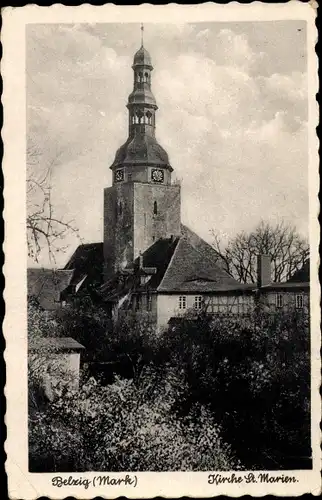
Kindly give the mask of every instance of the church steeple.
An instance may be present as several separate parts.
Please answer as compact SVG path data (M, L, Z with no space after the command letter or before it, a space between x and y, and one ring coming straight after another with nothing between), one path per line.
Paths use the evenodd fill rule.
M128 139L117 151L111 169L113 173L113 182L112 186L104 190L104 250L105 272L106 278L114 272L132 264L134 259L160 238L166 238L180 234L180 186L171 182L172 169L167 153L156 139L156 112L158 108L151 87L151 76L153 69L151 58L143 43L143 30L141 30L141 46L135 54L132 66L133 72L133 90L129 96L127 104L129 120Z
M128 139L117 152L111 168L115 173L116 180L124 180L135 179L135 166L145 166L146 170L145 181L151 181L151 172L148 168L153 166L163 168L163 172L162 177L166 183L171 183L170 175L173 169L170 164L168 156L166 152L157 141L155 136L156 124L156 112L158 108L151 86L151 76L153 69L151 58L149 53L144 46L143 39L143 32L144 28L142 24L141 29L141 46L134 56L132 67L133 71L133 89L128 98L127 106L128 110ZM122 168L123 172L117 175L115 171Z

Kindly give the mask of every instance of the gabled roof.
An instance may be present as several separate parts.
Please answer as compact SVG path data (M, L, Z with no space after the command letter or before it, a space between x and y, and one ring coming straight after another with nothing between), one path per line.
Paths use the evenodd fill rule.
M71 281L73 273L72 271L37 268L27 268L27 284L28 296L31 298L36 299L39 304L43 309L50 310L56 309L58 307L60 300L60 295L69 285Z
M158 287L158 291L163 292L211 292L223 287L231 287L232 289L241 285L224 271L220 265L217 253L206 251L207 245L203 240L195 238L192 243L190 238L184 236L179 239L172 257L163 278Z

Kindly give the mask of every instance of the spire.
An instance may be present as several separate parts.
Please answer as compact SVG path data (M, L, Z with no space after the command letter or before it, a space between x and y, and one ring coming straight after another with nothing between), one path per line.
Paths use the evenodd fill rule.
M128 110L129 128L129 135L127 141L117 152L111 168L115 168L121 165L129 164L132 166L135 164L153 164L166 167L168 170L172 171L168 156L166 152L158 143L155 137L156 119L156 112L158 108L151 86L151 75L153 68L150 54L143 45L143 41L144 26L142 22L141 27L141 46L134 56L132 68L133 70L133 89L128 98L127 106Z

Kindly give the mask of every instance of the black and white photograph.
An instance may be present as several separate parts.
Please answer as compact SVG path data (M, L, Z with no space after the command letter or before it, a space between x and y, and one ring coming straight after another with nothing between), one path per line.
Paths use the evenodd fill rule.
M239 482L247 494L247 482L264 489L299 482L295 473L314 473L312 414L312 346L319 346L319 327L312 327L312 308L319 315L318 290L312 299L312 279L318 283L317 247L310 224L317 224L310 210L318 207L309 190L316 171L310 172L310 98L316 90L310 87L308 40L313 23L302 16L288 19L229 19L173 20L169 14L162 22L154 18L76 21L29 22L25 26L25 116L24 239L25 281L24 292L26 328L26 419L27 473L32 477L50 477L47 483L65 497L72 494L68 486L78 485L79 498L93 486L105 486L140 482L140 473L203 472L206 485ZM103 494L92 489L92 497Z

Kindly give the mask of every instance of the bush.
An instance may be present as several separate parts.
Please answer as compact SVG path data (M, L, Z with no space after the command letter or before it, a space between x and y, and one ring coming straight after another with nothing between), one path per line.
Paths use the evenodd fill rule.
M187 390L180 407L187 412L194 401L210 405L217 421L222 425L224 439L231 444L247 467L257 468L287 467L291 462L296 468L296 460L310 455L310 372L309 327L308 318L290 310L287 314L265 315L257 315L249 318L221 317L212 318L202 315L196 320L186 318L168 333L165 340L169 346L170 362L175 366L181 366L184 370Z
M169 369L166 376L161 376L154 368L146 367L142 375L139 388L130 380L119 380L105 388L91 381L82 387L78 395L67 394L50 405L45 413L38 413L29 423L29 435L30 467L32 471L81 471L88 470L113 471L228 470L241 468L240 464L233 456L229 447L221 439L219 426L215 423L208 409L203 405L194 405L185 417L177 418L172 411L172 406L183 394L183 384L180 374Z

